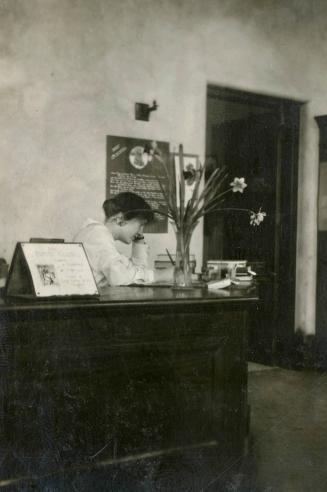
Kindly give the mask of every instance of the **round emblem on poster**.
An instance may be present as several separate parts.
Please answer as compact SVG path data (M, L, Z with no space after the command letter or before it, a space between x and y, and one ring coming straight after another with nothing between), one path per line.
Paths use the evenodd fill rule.
M149 154L146 152L144 152L144 148L141 146L136 146L131 149L131 150L129 154L129 161L132 166L137 169L143 169L150 161L151 160Z

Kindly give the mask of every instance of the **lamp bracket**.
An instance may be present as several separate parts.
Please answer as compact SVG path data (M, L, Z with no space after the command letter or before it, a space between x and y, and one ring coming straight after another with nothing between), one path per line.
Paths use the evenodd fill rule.
M149 121L150 113L153 111L157 110L158 106L158 105L154 99L151 108L149 104L141 103L135 103L135 118L136 120Z

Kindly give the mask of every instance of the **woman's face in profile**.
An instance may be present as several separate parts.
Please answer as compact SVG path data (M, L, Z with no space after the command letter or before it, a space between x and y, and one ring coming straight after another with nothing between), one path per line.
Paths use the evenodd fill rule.
M133 240L136 235L142 233L144 225L146 224L146 220L144 219L138 218L134 218L132 219L126 220L122 223L120 225L119 237L116 238L126 244L130 244Z

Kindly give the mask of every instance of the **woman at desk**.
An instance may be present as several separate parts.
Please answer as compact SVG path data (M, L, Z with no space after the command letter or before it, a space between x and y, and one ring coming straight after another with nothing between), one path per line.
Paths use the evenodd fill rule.
M173 269L156 271L148 268L148 247L142 238L138 239L143 230L144 225L154 220L154 215L149 204L141 197L131 192L124 192L106 200L103 204L105 219L104 224L89 218L74 238L74 242L79 242L83 243L88 258L97 284L100 288L108 286L150 283L164 281L171 281L173 277ZM118 240L126 244L132 244L132 254L130 258L118 252L115 243Z

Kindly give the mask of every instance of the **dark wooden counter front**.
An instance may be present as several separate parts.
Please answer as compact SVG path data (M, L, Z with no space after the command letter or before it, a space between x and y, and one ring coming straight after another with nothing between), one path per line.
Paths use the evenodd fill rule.
M210 293L204 290L174 291L170 288L120 287L106 290L99 301L50 302L26 303L0 303L1 381L2 398L1 481L41 475L66 469L81 469L85 466L96 466L153 455L158 456L194 448L215 448L220 460L242 451L248 420L246 350L246 313L258 301L254 290L229 290Z

